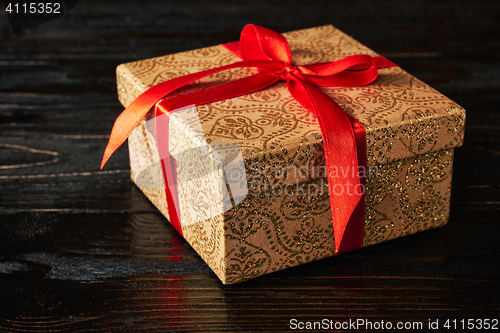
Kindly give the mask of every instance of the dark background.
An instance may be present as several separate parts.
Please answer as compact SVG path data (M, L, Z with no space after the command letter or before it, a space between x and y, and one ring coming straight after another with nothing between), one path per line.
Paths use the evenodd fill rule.
M499 176L500 148L500 1L320 1L316 0L262 1L80 1L72 10L51 22L13 34L0 2L0 192L0 331L18 332L47 331L289 331L289 320L345 320L363 318L375 321L439 321L441 328L446 319L500 318L499 222L500 206ZM121 147L102 172L98 168L113 122L122 110L116 96L115 71L117 64L237 40L242 27L249 22L283 32L327 24L334 25L456 101L468 111L464 146L456 150L450 222L444 227L264 276L237 285L223 286L207 266L129 180L127 147Z

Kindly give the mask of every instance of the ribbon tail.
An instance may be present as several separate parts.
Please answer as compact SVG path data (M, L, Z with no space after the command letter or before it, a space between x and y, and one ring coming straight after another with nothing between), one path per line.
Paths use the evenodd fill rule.
M150 88L136 98L117 118L113 126L108 144L105 150L101 166L101 170L112 155L125 141L147 113L154 105L166 96L176 90L198 80L213 74L233 68L244 67L263 67L269 70L279 68L279 62L268 60L250 60L248 61L243 61L179 77L161 83ZM194 104L195 103L188 103L183 106Z
M296 99L305 107L314 113L318 119L322 133L325 153L325 159L335 239L335 254L361 248L359 241L363 234L363 223L354 226L350 221L353 213L364 194L359 188L360 182L358 166L358 157L356 145L356 141L351 122L348 116L337 103L323 93L316 87L302 81L288 80L288 87L292 95Z
M273 84L279 80L279 75L273 72L263 72L247 77L246 77L204 90L163 99L158 105L166 112L173 111L189 105L202 105L232 98L253 93L254 92L259 91Z
M112 129L109 141L106 147L100 168L102 169L112 155L125 141L151 108L160 100L165 96L165 84L160 89L159 84L149 89L133 101L117 118Z

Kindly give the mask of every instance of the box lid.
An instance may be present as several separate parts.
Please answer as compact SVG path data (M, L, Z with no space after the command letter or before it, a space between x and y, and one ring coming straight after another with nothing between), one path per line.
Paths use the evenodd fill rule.
M462 145L466 111L446 97L398 67L379 69L379 76L372 84L359 87L324 87L320 89L337 102L341 107L364 125L366 132L368 166L388 163ZM310 178L321 177L321 173L312 171L324 164L321 132L316 117L297 102L289 93L284 82L279 83L255 93L197 107L198 117L206 143L223 142L232 143L239 147L247 165L247 172L256 172L262 176L262 167L266 169L265 176L282 178L285 183L298 182L297 178ZM135 98L149 87L172 78L232 63L240 60L223 47L221 45L119 65L117 75L119 99L124 106L128 106ZM299 65L337 60L353 54L377 54L332 26L324 26L283 34L290 44L295 65ZM178 93L203 89L248 75L253 69L234 69L208 77ZM292 174L290 167L296 168Z

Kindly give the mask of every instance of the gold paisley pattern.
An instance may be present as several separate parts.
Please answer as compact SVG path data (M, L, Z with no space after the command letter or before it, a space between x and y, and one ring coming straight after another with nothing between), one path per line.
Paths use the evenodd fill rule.
M241 115L237 117L228 116L218 119L210 134L216 136L220 136L233 139L240 139L247 140L257 138L264 134L264 129L257 124L253 124L252 120L249 118Z
M316 117L300 105L289 93L284 82L248 95L196 107L205 142L230 142L240 147L244 161L249 193L241 203L213 217L182 227L185 238L207 263L224 283L236 283L271 272L333 255L334 241L328 186L325 177L322 137ZM462 144L466 112L455 103L400 68L382 68L376 82L362 87L321 87L323 91L365 126L368 164L373 174L367 179L364 246L370 245L443 225L447 222L450 198L453 150ZM120 65L117 69L118 96L122 104L127 106L148 87L175 77L225 65L239 60L222 46L216 46ZM324 26L284 34L291 46L294 61L296 65L337 60L352 54L377 54L332 26ZM154 188L162 186L161 171L157 166L159 159L156 149L154 130L143 123L129 137L132 178L164 215L168 217L164 191ZM186 185L180 192L181 210L194 203L200 203L198 207L215 205L211 192L202 188L210 186L199 180L185 181ZM255 73L255 69L235 69L210 76L176 92L180 94L204 89ZM178 158L178 177L188 177L197 159L195 150ZM172 130L171 148L179 150L188 142L181 128ZM157 183L151 189L143 184Z
M453 156L453 150L444 150L430 153L411 159L402 160L378 166L378 177L368 178L367 183L365 218L365 229L364 246L370 245L444 225L448 218L451 189L451 180Z

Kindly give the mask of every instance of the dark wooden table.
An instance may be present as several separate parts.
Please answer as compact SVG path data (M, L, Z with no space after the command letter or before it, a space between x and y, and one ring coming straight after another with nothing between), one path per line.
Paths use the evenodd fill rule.
M422 322L426 329L429 321L438 321L442 331L462 331L460 319L500 319L500 216L500 2L496 1L352 1L342 5L332 1L180 1L94 2L83 0L64 16L37 27L12 34L5 14L0 15L0 330L9 332L60 331L290 331L290 320L311 321L329 320L342 321L365 319L374 322ZM127 147L121 148L101 172L98 167L113 121L123 109L116 98L115 71L117 64L236 40L245 23L261 24L281 32L327 24L335 25L462 105L467 111L466 141L456 152L450 221L447 226L279 272L236 285L223 286L207 266L129 180ZM457 319L457 330L442 328L447 319Z

